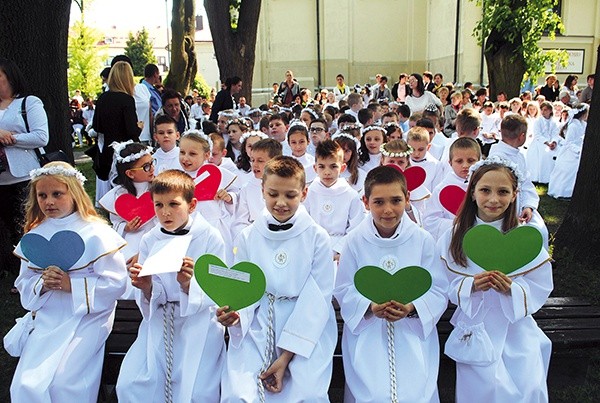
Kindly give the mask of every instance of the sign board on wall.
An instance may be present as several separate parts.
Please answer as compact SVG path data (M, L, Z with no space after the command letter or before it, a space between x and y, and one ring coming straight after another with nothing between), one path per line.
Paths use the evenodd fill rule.
M568 64L564 67L557 62L556 69L556 74L583 74L584 65L585 49L566 49L569 58L568 60ZM551 64L546 62L545 71L547 74L551 73Z

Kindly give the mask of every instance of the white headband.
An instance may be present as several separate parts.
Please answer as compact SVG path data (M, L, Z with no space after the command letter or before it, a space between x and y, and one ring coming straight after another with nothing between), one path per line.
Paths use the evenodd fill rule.
M317 113L312 109L310 108L305 108L301 110L301 113L306 112L310 114L314 119L318 119L319 117Z
M374 131L374 130L382 132L384 136L388 133L386 131L383 127L375 125L370 125L365 127L361 130L361 134L364 136L366 132L370 131Z
M141 150L140 152L128 155L128 156L122 158L121 153L129 144L134 144L133 140L127 140L129 141L119 143L115 141L109 145L114 149L114 155L117 162L122 164L132 162L138 160L145 155L151 155L153 152L153 148L148 146Z
M346 138L354 141L355 142L357 151L360 149L361 145L360 141L355 137L343 131L340 131L331 136L331 140L335 140L339 138Z
M469 173L468 180L470 181L472 176L477 170L483 166L492 164L501 165L505 166L512 171L515 176L517 180L517 188L520 189L522 185L525 181L525 176L516 164L506 159L502 158L498 156L490 156L484 160L480 160L469 168Z
M385 143L380 146L380 152L381 152L383 156L392 158L407 157L411 155L414 150L410 145L406 145L409 147L406 151L398 152L391 152L387 151L385 147L388 143Z
M183 133L183 137L188 136L195 137L193 136L203 139L208 142L209 146L210 153L212 153L213 147L213 143L210 137L201 131L195 129L191 129Z
M308 133L308 128L306 124L302 121L297 119L295 119L290 122L290 124L288 130L286 134L286 137L288 137L290 132L292 132L294 128L301 128L307 131Z
M262 132L258 131L250 131L243 134L240 139L240 143L242 143L251 137L258 137L261 139L267 139L270 137L269 136Z
M85 183L86 179L84 175L79 171L74 168L70 167L58 166L47 166L32 170L31 170L29 174L32 179L45 175L59 175L76 178L82 185Z

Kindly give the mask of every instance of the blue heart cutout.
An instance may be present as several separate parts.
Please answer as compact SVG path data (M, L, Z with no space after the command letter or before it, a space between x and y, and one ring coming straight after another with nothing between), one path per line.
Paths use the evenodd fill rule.
M29 261L42 268L46 268L52 265L59 267L61 270L66 271L72 267L81 257L84 253L85 247L84 240L75 232L66 230L55 233L49 240L40 235L32 233L25 234L21 240L21 249L25 257Z

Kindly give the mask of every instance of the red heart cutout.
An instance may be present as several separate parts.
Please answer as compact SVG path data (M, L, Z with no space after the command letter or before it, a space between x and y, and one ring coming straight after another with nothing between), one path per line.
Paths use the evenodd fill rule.
M115 204L115 209L118 215L127 221L131 221L135 217L139 216L142 224L144 224L152 219L155 215L154 205L151 196L150 192L145 192L141 196L136 197L129 193L123 194L116 199Z
M418 166L414 166L408 167L404 172L397 164L387 164L385 165L393 168L397 170L404 175L407 183L407 190L410 192L422 185L425 181L426 177L426 171L422 167Z
M441 190L439 196L440 202L445 209L454 215L456 215L459 209L465 198L466 193L467 192L460 187L456 185L448 185Z
M196 199L199 201L213 200L219 188L222 175L220 170L215 164L204 164L199 170L195 179L196 185L194 194Z

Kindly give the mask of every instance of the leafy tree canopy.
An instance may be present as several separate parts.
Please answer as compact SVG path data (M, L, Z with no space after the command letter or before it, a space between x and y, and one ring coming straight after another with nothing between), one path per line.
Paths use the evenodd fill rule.
M106 48L98 47L97 44L101 39L101 34L92 28L85 26L83 21L77 21L73 26L70 33L68 41L68 83L69 93L73 93L77 89L81 90L83 95L94 97L101 92L101 87L102 83L99 74L102 69L103 51Z
M157 60L154 53L152 41L149 38L149 34L145 27L141 31L137 31L135 35L130 32L125 49L125 55L131 59L133 66L133 71L135 76L143 76L145 66L150 63L156 64Z

